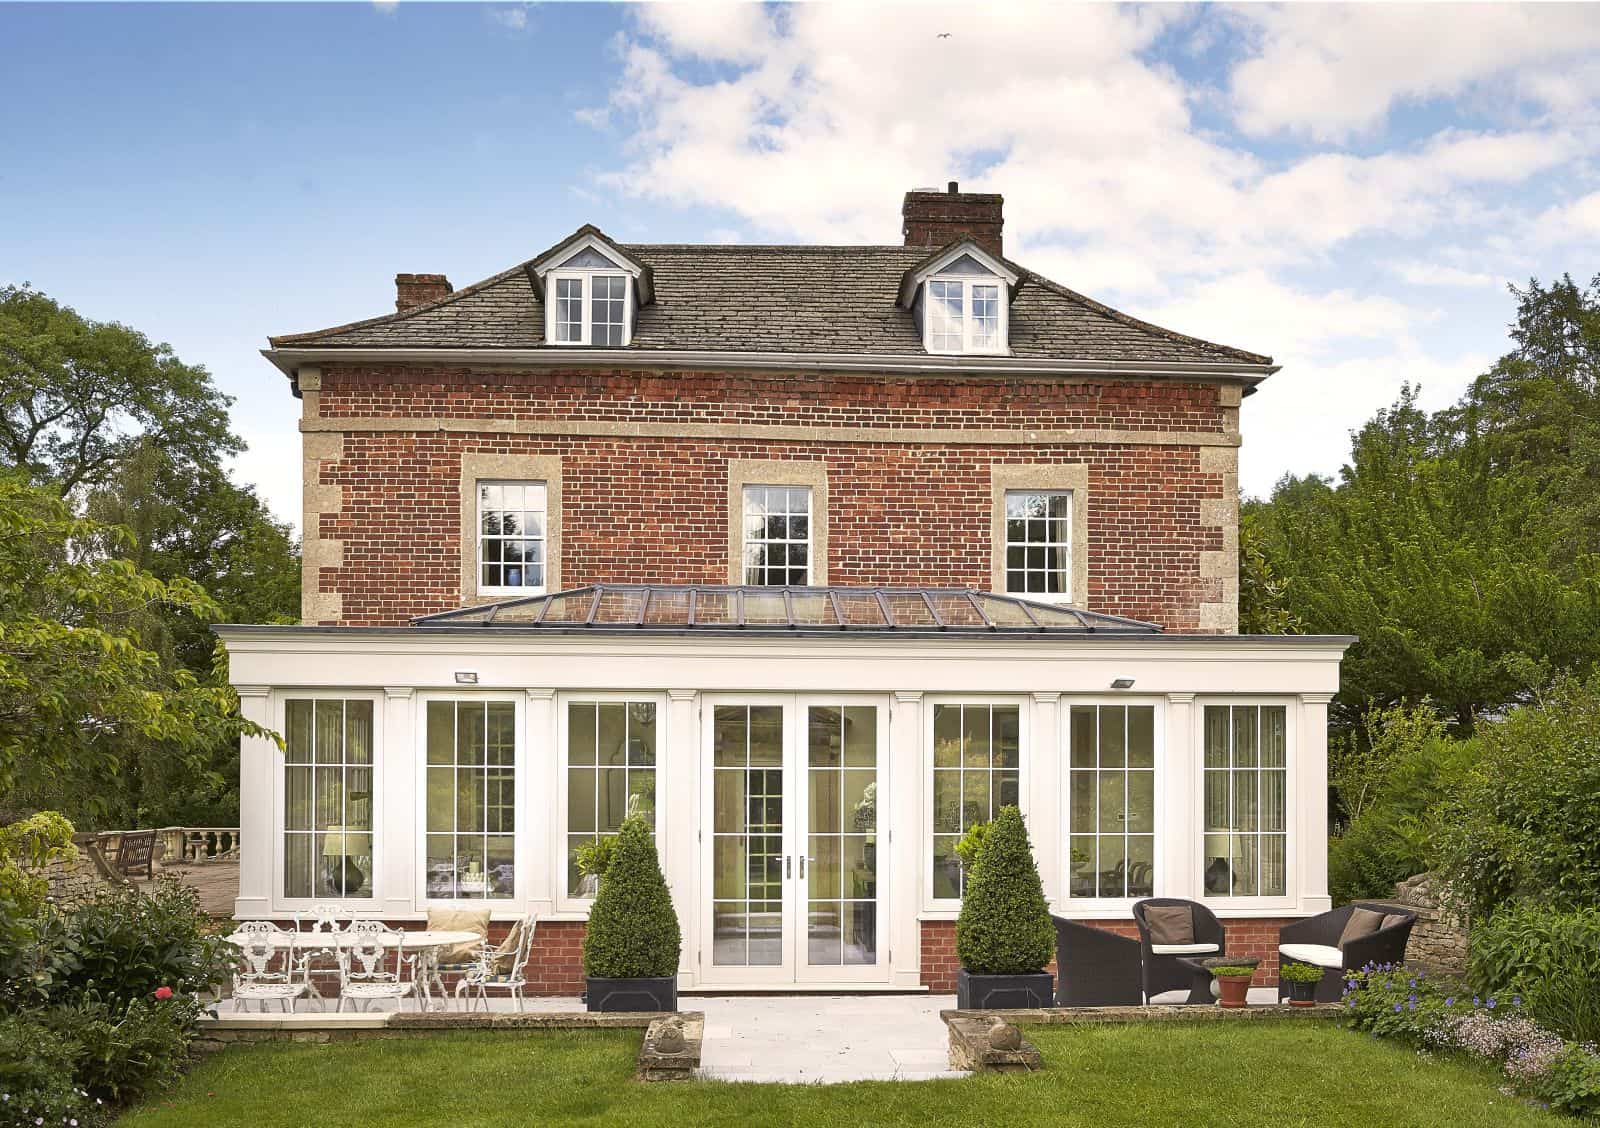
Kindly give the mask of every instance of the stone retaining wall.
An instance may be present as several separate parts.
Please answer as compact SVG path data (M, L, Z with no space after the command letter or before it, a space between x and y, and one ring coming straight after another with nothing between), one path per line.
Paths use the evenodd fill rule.
M40 868L23 867L26 873L44 877L48 885L48 896L59 908L70 909L92 899L110 884L99 874L88 855L79 849L75 857L55 860Z
M1469 923L1457 917L1442 906L1437 885L1432 874L1421 874L1397 884L1395 898L1378 903L1400 906L1415 912L1418 916L1407 946L1407 962L1435 974L1463 977L1467 974L1470 936Z

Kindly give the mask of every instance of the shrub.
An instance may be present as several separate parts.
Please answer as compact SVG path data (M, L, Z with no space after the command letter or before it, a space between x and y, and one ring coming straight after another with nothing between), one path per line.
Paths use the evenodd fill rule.
M955 851L969 880L975 867L992 823L988 821L972 824L955 844Z
M1487 918L1503 905L1521 898L1565 910L1600 903L1600 814L1600 676L1598 672L1587 682L1559 678L1536 704L1515 709L1501 721L1481 726L1477 738L1483 755L1447 808L1438 837L1439 865L1447 889L1476 919Z
M1316 965L1290 961L1283 964L1280 968L1279 975L1280 979L1290 982L1320 982L1324 974L1324 969Z
M1054 930L1025 826L1016 806L1003 807L988 831L976 865L967 882L956 930L956 951L962 966L973 974L1023 974L1042 971L1054 952Z
M162 986L182 994L194 994L227 980L236 955L199 908L195 891L164 878L146 893L129 888L110 891L79 907L56 926L46 941L49 977L48 1002L71 1003L89 993L121 1009L134 1000L147 1000Z
M1569 1046L1552 1060L1543 1078L1534 1089L1535 1093L1555 1108L1570 1115L1594 1117L1600 1115L1600 1057L1582 1046Z
M106 1118L106 1104L75 1084L74 1073L81 1048L75 1040L50 1029L34 1014L0 1015L0 1126L45 1124L56 1125L76 1121L82 1128L103 1123Z
M1255 969L1251 967L1240 965L1213 966L1210 970L1213 976L1219 978L1250 978L1254 976Z
M1470 999L1447 981L1430 980L1421 972L1412 972L1401 964L1381 964L1350 973L1345 982L1344 1000L1350 1011L1352 1026L1385 1037L1393 1037L1415 1044L1427 1042L1438 1031L1449 1014L1467 1012L1482 1004L1482 999Z
M585 975L597 978L630 978L672 976L677 972L682 938L669 891L660 868L651 828L641 813L625 817L590 913L584 944Z
M76 1004L43 1012L42 1021L59 1035L77 1043L74 1082L93 1095L117 1102L129 1102L176 1080L186 1063L200 1007L193 995L175 995L165 1000L135 999L121 1006L90 995Z
M1474 930L1470 958L1473 984L1482 992L1520 993L1530 1014L1545 1025L1567 1037L1580 1041L1600 1041L1600 908L1592 907L1566 912L1526 903L1505 906Z

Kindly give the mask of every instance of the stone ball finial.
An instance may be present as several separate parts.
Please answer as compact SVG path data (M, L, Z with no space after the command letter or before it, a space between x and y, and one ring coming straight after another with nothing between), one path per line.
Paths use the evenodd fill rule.
M989 1044L992 1049L1006 1051L1013 1051L1019 1049L1021 1045L1021 1039L1020 1030L1014 1025L997 1018L989 1029Z
M678 1054L684 1052L686 1045L682 1026L675 1021L666 1023L658 1034L655 1041L655 1048L658 1053L667 1054Z

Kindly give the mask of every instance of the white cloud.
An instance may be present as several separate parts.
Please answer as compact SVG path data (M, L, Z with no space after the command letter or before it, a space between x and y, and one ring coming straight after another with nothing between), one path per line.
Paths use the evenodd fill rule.
M1387 263L1390 272L1409 285L1424 287L1449 287L1476 288L1496 286L1504 280L1494 274L1463 269L1438 263L1411 260Z
M1457 96L1479 84L1498 83L1488 96L1504 105L1511 90L1555 108L1570 109L1591 96L1595 86L1541 80L1536 75L1559 68L1552 66L1600 46L1600 21L1591 7L1579 4L1339 4L1294 4L1282 6L1250 5L1234 9L1231 15L1259 41L1259 50L1235 69L1228 88L1237 121L1247 133L1300 132L1320 140L1337 140L1378 127L1396 103ZM1529 80L1507 84L1504 76L1529 69Z
M498 25L513 31L524 31L528 28L529 18L527 7L516 7L514 8L496 8L488 10L489 18Z
M380 13L384 15L391 16L395 14L399 5L399 0L371 0L372 6Z
M1569 203L1550 208L1539 218L1538 227L1541 237L1551 242L1572 239L1592 239L1600 237L1600 192L1593 192Z

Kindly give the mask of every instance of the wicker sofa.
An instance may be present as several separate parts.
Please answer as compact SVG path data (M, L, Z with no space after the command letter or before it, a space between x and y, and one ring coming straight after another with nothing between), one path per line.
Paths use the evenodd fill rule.
M1347 973L1371 964L1402 963L1417 914L1400 907L1378 903L1353 902L1330 911L1283 926L1279 934L1279 961L1294 961L1324 967L1324 975L1314 991L1317 1002L1337 1001L1341 997L1343 981ZM1380 914L1385 918L1377 931L1339 942L1354 912L1358 907ZM1288 986L1280 979L1279 998L1287 996Z
M1059 1006L1098 1006L1137 1005L1142 1002L1140 980L1141 959L1139 944L1133 938L1052 915L1057 937L1057 980L1056 1001Z

